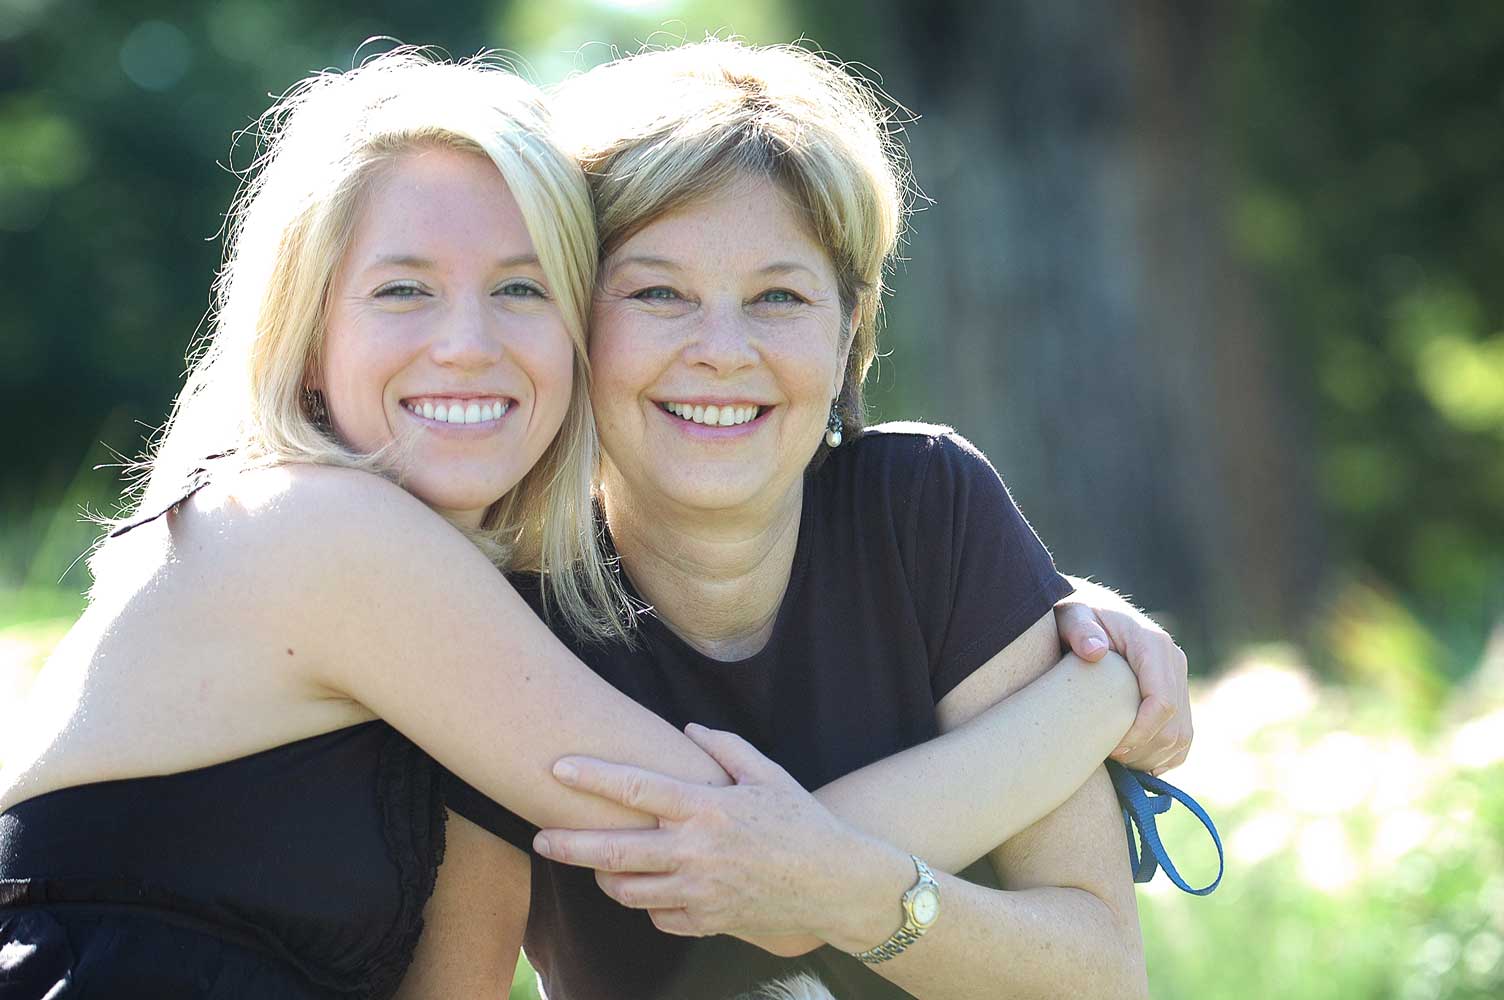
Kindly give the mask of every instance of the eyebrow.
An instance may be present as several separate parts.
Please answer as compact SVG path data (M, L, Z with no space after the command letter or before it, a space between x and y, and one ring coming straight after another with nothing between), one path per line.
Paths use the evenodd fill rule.
M369 265L367 270L385 267L400 267L432 270L437 264L429 258L408 254L390 254L380 256ZM542 266L536 254L519 254L499 259L492 265L499 270L519 266Z
M636 255L618 260L612 264L610 269L612 273L629 265L638 265L658 268L675 272L682 272L685 268L671 259L647 255ZM818 273L806 265L792 261L778 261L768 264L754 273L761 275L772 276L800 272L818 278Z

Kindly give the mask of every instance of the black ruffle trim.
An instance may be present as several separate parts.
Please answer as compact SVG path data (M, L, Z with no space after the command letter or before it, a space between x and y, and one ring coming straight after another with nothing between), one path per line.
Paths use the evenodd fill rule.
M370 997L382 1000L394 995L410 963L423 928L423 911L433 891L444 854L446 812L436 763L407 738L392 730L381 750L378 766L377 792L382 814L388 854L400 874L400 900L397 915L366 969L366 985Z

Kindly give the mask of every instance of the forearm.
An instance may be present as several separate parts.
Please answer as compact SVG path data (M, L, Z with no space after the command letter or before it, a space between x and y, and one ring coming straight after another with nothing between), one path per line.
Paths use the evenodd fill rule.
M944 903L943 915L933 928L898 957L870 968L917 997L932 1000L967 997L1051 997L1136 998L1148 996L1141 942L1136 920L1118 917L1104 900L1081 888L1043 887L1014 891L989 889L937 871ZM914 867L905 856L894 858L893 875L873 897L888 904L860 907L873 917L863 933L830 942L847 952L873 947L896 929L899 894L913 882Z
M837 779L814 793L822 803L845 822L863 832L918 855L936 869L953 872L965 867L1047 814L1071 796L1098 767L1131 724L1138 702L1136 682L1125 662L1113 655L1094 665L1069 655L1033 682L944 735Z
M919 997L1143 997L1147 991L1135 896L1110 781L1100 767L1081 790L1051 815L988 855L1005 889L991 890L939 872L941 916L926 934L896 958L871 968ZM902 851L863 837L832 862L841 884L826 889L828 902L821 937L839 949L853 952L873 947L898 929L901 895L915 881L914 865Z

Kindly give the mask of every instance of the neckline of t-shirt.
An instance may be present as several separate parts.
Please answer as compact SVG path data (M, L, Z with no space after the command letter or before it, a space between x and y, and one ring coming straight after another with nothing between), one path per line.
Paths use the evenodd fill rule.
M681 657L707 669L742 670L757 668L773 657L800 597L806 572L813 533L812 525L815 507L813 483L816 473L803 476L799 529L789 580L775 617L773 628L764 646L749 656L734 660L723 660L710 656L692 645L662 619L651 613L640 615L638 628L651 629ZM622 577L631 599L646 604L631 578L629 569L621 564ZM611 551L615 551L611 540Z

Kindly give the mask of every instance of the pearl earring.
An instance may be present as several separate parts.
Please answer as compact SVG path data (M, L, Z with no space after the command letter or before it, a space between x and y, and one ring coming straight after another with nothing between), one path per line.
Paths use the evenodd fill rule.
M825 435L825 443L832 449L839 447L843 439L843 422L837 410L837 404L833 401Z

